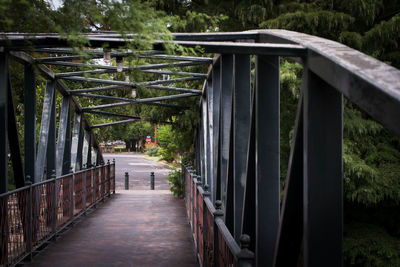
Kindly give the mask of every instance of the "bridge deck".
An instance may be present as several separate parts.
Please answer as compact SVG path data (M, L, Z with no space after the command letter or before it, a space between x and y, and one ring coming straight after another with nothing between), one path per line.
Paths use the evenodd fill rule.
M183 266L198 266L195 259L194 247L191 237L190 228L185 215L184 202L174 197L166 190L158 190L154 191L147 190L143 191L119 191L112 199L101 205L93 212L76 225L68 232L64 234L54 243L50 245L34 259L30 266Z

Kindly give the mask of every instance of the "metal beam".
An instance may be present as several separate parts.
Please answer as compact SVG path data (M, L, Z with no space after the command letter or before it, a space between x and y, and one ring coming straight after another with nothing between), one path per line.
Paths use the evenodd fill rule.
M132 102L121 102L119 103L107 104L90 107L88 107L82 108L82 111L86 112L89 110L100 109L107 108L111 108L115 107L122 106L137 104L138 103ZM188 109L186 108L188 107L171 104L161 103L156 102L152 103L145 103L143 104L150 105L159 106L171 108L182 109Z
M82 149L82 166L87 166L89 160L90 152L89 154L90 144L90 138L91 134L90 131L88 131L84 130L83 148Z
M67 160L68 156L66 152L70 153L70 146L69 148L70 140L70 96L64 96L62 100L60 116L59 121L59 125L57 147L57 153L56 160L57 158L56 169L56 174L58 178L60 176L66 173L63 171L65 170L64 163ZM67 165L70 166L70 164Z
M311 71L306 65L303 72L307 82L304 93L304 149L303 154L304 200L303 204L304 214L304 238L303 248L304 266L343 266L343 251L342 247L343 237L343 170L342 153L343 125L342 121L343 115L342 94Z
M36 151L36 87L36 83L35 72L32 64L25 64L24 67L24 150L25 158L24 162L25 166L25 174L31 177L31 182L34 182L35 171Z
M146 87L146 88L162 90L174 91L178 92L182 92L198 94L202 94L202 91L197 89L178 88L174 87L161 86L153 85L149 85L144 87Z
M200 73L184 72L178 72L163 70L142 70L143 73L159 74L170 75L190 76L197 77L207 78L207 74Z
M138 121L140 120L134 119L127 119L129 120L124 120L115 122L99 124L95 125L94 125L90 128L95 128L106 127L116 125L129 123L133 123Z
M71 76L69 77L62 77L62 79L77 81L88 82L100 83L105 84L109 84L118 85L122 86L135 88L139 86L153 85L160 84L167 84L180 82L184 82L204 79L200 77L190 77L180 78L165 80L160 80L135 83L137 82L127 82L123 81L109 80L94 78L90 78L75 76ZM74 92L74 89L69 92Z
M215 42L181 41L177 41L176 43L183 46L194 47L200 47L205 49L205 51L209 53L244 54L268 55L273 56L306 56L307 50L304 46L295 44L284 44L262 43L254 43L232 42Z
M82 115L79 113L75 113L74 120L72 137L71 152L71 166L74 171L80 170L79 169L79 157L78 159L79 149L80 135L82 123Z
M76 96L94 98L110 100L122 101L134 103L139 104L152 102L157 101L171 100L180 98L184 98L189 97L196 96L199 94L190 93L186 93L175 95L170 95L166 96L156 97L141 99L126 98L122 97L118 97L102 95L91 94L79 93L80 94L75 94Z
M53 99L51 107L51 113L49 129L48 136L48 140L46 156L46 179L51 179L53 171L56 171L56 117L56 92L54 92L53 97Z
M302 93L298 104L293 138L294 142L292 144L290 154L283 198L282 203L281 214L277 237L275 254L274 259L274 266L278 267L295 266L298 264L301 248L301 244L303 237L303 93ZM301 88L304 93L304 87Z
M220 147L221 153L220 157L221 175L221 200L226 208L226 198L228 179L228 175L232 176L228 172L228 165L230 150L229 152L230 146L231 120L232 108L232 99L233 77L233 55L222 54L220 58L220 70L221 74L220 85L220 109L221 107L220 116ZM227 214L225 211L225 223L227 218L226 216ZM229 230L234 230L232 229L228 227ZM231 214L228 214L228 218Z
M51 125L51 120L52 108L54 99L55 91L55 81L48 81L46 85L45 96L44 96L42 116L41 123L39 140L37 157L35 164L36 168L35 171L34 182L37 183L41 181L43 177L47 151L47 147L49 139L49 133Z
M0 50L0 137L1 135L0 142L0 193L8 192L8 140L7 136L8 130L8 122L7 124L8 116L8 99L7 87L8 85L8 56L6 52Z
M130 70L148 70L155 69L170 68L181 67L190 66L205 65L209 63L204 62L200 62L182 61L184 62L164 63L155 64L139 65L127 67L123 67L123 71ZM51 65L56 65L70 67L82 67L87 68L98 69L114 70L118 69L114 66L98 65L94 64L90 64L71 62L61 62L57 61L55 62L51 62L50 66Z
M99 115L110 117L119 117L123 118L132 119L141 120L141 118L136 116L127 115L123 114L119 114L115 113L101 111L87 110L83 111L86 113L89 113Z
M8 73L8 84L7 88L8 98L8 135L9 145L10 151L14 176L14 180L17 188L25 186L25 177L24 168L23 164L18 131L16 115L15 112L14 101L11 82L10 77L10 73Z
M233 235L236 241L239 242L242 226L242 217L244 197L244 188L246 181L246 164L248 144L250 132L251 100L251 63L249 55L235 55L234 60L234 71L233 106L233 162L234 198L234 231Z
M255 114L255 137L256 143L255 147L256 177L256 260L258 266L272 266L276 239L279 222L280 212L280 107L279 56L262 56L258 55L256 59Z

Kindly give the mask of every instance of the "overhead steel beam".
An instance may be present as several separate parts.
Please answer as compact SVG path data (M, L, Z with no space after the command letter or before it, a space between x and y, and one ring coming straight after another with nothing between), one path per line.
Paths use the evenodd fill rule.
M122 97L118 97L102 95L90 94L80 93L74 95L84 97L112 100L129 102L137 104L148 103L156 101L173 100L173 99L184 98L189 97L196 96L199 94L190 93L186 93L175 95L170 95L166 96L156 97L141 99L126 98Z
M47 82L46 86L44 99L43 103L43 107L41 123L39 140L37 156L35 164L36 168L35 171L34 182L37 183L41 181L43 177L47 151L47 149L49 138L49 133L51 125L51 120L52 110L55 92L55 81L53 80Z
M168 68L183 67L190 66L205 65L209 64L205 62L200 62L182 61L184 62L165 63L155 64L139 65L127 67L123 67L122 71L133 70L144 70L157 69ZM51 62L50 66L51 65L56 65L70 67L82 67L87 68L98 69L114 70L118 69L114 66L99 65L71 62L62 62L56 61L58 62Z
M202 94L202 91L197 89L178 88L174 87L161 86L153 85L147 85L146 88L162 90L174 91L178 92L182 92L198 94Z
M83 109L81 110L85 112L89 110L108 108L112 108L114 107L123 106L136 104L138 103L132 102L121 102L119 103L107 104L90 107L81 108ZM154 102L152 103L144 103L142 104L150 105L166 107L170 108L183 109L187 109L187 107L178 105L162 103Z
M140 55L139 58L161 59L164 60L175 60L188 61L197 62L195 61L201 62L205 62L211 64L212 62L212 58L202 57L195 57L183 56L165 55Z
M183 82L191 81L196 80L201 80L204 78L198 77L192 77L180 78L165 80L161 80L142 82L128 82L122 81L108 80L93 78L87 78L74 76L72 77L66 77L63 79L78 81L92 82L99 83L108 84L112 84L115 86L110 86L93 88L83 89L71 90L67 91L71 94L75 94L76 92L80 93L81 92L104 91L114 89L120 89L128 87L132 88L136 88L139 86L144 86L150 88L152 88L147 86L161 84L165 84ZM163 88L168 88L167 86Z
M134 56L150 54L149 55L164 53L162 51L156 50L146 50L148 51L127 52L125 52L111 51L111 55L112 57L121 56L123 57L128 56ZM69 48L35 48L31 50L37 52L42 52L50 54L72 54L76 53L73 49ZM84 52L92 56L96 56L103 57L104 53L103 49L99 49L87 50Z
M105 127L116 125L129 123L133 123L138 121L140 120L134 119L127 119L129 120L124 120L115 122L99 124L93 125L92 128L96 128Z
M200 73L182 72L178 72L163 70L142 70L142 72L146 73L157 74L174 75L190 76L197 77L207 78L207 74Z
M200 80L204 78L199 77L193 77L179 78L166 80L162 80L143 82L138 83L134 82L127 82L123 81L109 80L94 78L90 78L75 76L71 76L69 77L62 77L62 79L70 80L75 81L92 82L97 83L108 84L119 85L123 86L137 88L135 87L142 86L160 84L176 83L179 82L185 81Z
M134 119L141 120L141 118L136 116L127 115L123 114L119 114L115 113L101 111L87 110L83 111L86 113L89 113L99 115L110 117L118 117L130 119Z
M200 46L200 47L205 49L206 52L213 53L224 53L228 54L232 53L237 54L253 54L260 55L283 56L293 56L297 57L306 55L307 50L304 46L295 44L284 44L262 43L254 43L232 42L216 42L182 41L177 41L176 43L183 46L194 47Z

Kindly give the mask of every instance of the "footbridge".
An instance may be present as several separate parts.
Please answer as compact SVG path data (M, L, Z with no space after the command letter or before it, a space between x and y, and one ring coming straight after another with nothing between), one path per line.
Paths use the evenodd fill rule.
M175 110L176 117L187 108L178 102L180 98L194 97L198 99L201 120L194 136L195 161L183 163L186 214L191 227L197 261L202 266L297 266L301 261L304 266L343 266L343 97L400 137L400 71L367 55L336 42L305 34L281 30L257 30L243 32L174 34L174 43L184 47L201 48L209 57L194 57L165 54L166 42L155 41L151 50L135 51L127 49L135 35L100 32L83 34L85 49L78 52L72 48L69 40L57 34L31 34L3 33L0 42L0 190L1 266L11 266L28 261L44 244L56 239L63 230L94 207L116 202L119 198L115 196L115 162L105 162L95 135L95 129L125 123L134 123L142 118L103 111L113 107L135 105L151 105ZM302 67L302 80L284 192L280 189L280 63L281 58L300 63ZM23 65L23 122L16 119L15 94L11 83L13 72L21 69ZM135 70L150 75L172 75L177 78L141 82L113 79L119 73ZM132 89L165 90L165 95L146 98L133 98L109 93L125 88ZM165 85L196 80L204 82L203 89L174 87ZM92 115L124 119L94 125L89 122ZM124 58L133 56L152 63L124 66ZM105 100L105 104L82 106L78 100L84 98ZM46 81L43 99L36 99L39 81ZM17 190L8 191L8 176L12 170ZM36 126L36 106L42 100L41 125ZM189 71L191 66L209 65L208 72ZM111 59L116 58L116 65L103 64ZM81 84L79 89L69 87L72 82ZM22 143L19 130L22 123L24 131ZM57 108L57 97L61 98L61 107Z

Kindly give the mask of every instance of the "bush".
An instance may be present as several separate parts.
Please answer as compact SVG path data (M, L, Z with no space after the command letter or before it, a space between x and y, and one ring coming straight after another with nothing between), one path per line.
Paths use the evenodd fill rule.
M169 183L170 187L170 191L174 194L172 195L182 198L184 194L184 182L183 175L181 170L177 170L169 172L168 177L167 176Z
M148 156L152 156L153 157L158 155L158 150L160 149L156 146L150 146L146 148L146 153Z
M175 158L175 156L173 152L167 149L162 148L159 150L159 154L163 157L161 158L165 160L168 162L172 162Z

